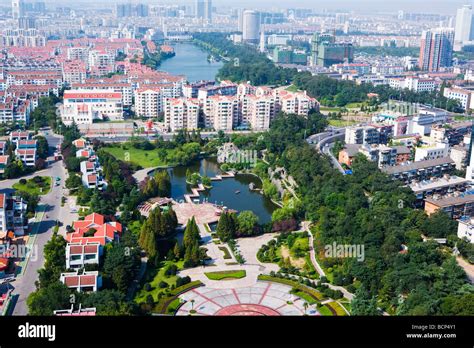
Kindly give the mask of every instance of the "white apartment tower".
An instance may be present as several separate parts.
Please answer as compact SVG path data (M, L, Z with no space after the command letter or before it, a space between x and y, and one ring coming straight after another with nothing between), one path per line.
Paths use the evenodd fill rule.
M24 16L24 9L25 11L24 1L22 0L13 0L12 3L12 15L13 19L19 19L19 18Z
M455 30L455 39L454 50L459 52L464 44L470 41L474 38L474 26L472 25L473 21L473 10L471 5L464 5L463 7L457 10Z
M260 13L252 10L246 10L243 14L243 39L245 42L254 43L258 44L259 39L260 27Z

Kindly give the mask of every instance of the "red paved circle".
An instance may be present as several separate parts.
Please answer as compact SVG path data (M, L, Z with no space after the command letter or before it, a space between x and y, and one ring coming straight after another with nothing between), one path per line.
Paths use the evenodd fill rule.
M275 310L268 307L256 304L238 304L225 307L216 312L214 315L221 316L280 316L281 314Z

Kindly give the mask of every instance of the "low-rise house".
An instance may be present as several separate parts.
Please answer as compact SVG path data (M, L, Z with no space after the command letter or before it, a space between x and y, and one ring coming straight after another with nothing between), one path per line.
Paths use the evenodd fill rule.
M79 273L80 271L78 270L75 272L62 273L60 277L60 281L64 284L70 289L73 289L79 292L96 292L102 285L102 279L99 275L98 271L87 272Z
M87 144L87 141L84 139L80 138L73 141L73 145L75 146L77 150L81 150L86 148Z
M344 149L339 152L338 156L338 160L341 164L345 164L350 167L352 166L352 162L354 158L359 152L359 150L361 146L356 144L347 144Z
M66 269L77 269L82 268L88 264L99 264L99 257L102 251L100 243L94 242L89 242L85 244L75 243L68 243L66 247Z
M26 166L31 167L35 166L37 158L37 144L36 140L17 140L16 145L15 154Z
M100 214L94 213L87 216L81 221L74 221L73 226L74 232L66 234L66 240L70 243L77 243L84 244L96 242L103 246L120 238L122 231L122 225L117 222L105 222L105 217Z
M0 141L0 155L5 155L7 152L7 145L6 141Z
M18 141L25 140L30 140L31 138L31 133L27 131L15 131L10 134L10 141L16 145Z
M2 155L1 157L0 155L0 174L4 174L4 173L9 161L9 156Z

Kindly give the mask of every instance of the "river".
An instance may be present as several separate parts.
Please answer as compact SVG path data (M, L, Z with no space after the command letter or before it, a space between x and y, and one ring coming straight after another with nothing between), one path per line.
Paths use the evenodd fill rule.
M189 82L193 82L203 80L215 80L218 70L223 66L223 62L215 62L209 63L207 59L209 53L191 43L176 43L171 45L174 48L176 55L169 59L164 60L158 69L174 75L185 75Z

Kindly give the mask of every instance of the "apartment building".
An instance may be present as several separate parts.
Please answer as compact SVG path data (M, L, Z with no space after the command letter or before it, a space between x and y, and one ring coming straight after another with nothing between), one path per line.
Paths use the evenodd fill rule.
M9 70L7 73L7 83L10 87L10 85L55 85L57 88L61 88L63 84L63 77L61 71L49 70Z
M276 94L276 99L279 106L279 111L282 111L288 114L308 115L309 111L314 108L317 108L319 105L315 99L307 96L306 92L297 92L293 93L286 91L278 91Z
M16 236L23 236L28 228L28 223L26 218L27 204L21 197L17 196L13 196L9 194L5 193L0 193L0 236L5 236L8 231L12 230Z
M186 129L190 130L198 128L200 109L199 101L197 99L177 98L168 98L165 100L164 115L164 120L165 126L169 131L174 132L180 129Z
M441 210L448 214L451 219L459 219L465 216L470 217L474 216L474 194L464 193L460 194L455 194L448 196L435 195L431 197L425 198L425 212L429 215L433 214L440 210Z
M206 128L212 128L216 130L232 130L235 121L238 120L239 114L238 108L239 104L237 97L233 96L228 96L217 95L206 98L203 111L204 111L204 122Z
M446 157L449 155L449 145L445 143L435 143L421 146L416 148L415 153L415 161L428 160Z
M159 113L163 111L163 96L161 91L161 87L154 86L154 87L148 86L150 87L143 87L136 90L134 94L135 96L135 112L137 117L154 118L158 118Z
M431 197L436 195L443 196L453 194L456 192L459 193L463 193L469 188L470 184L469 180L459 177L446 174L439 178L434 177L428 180L414 180L409 186L415 194L418 201L422 203L425 198Z
M474 100L472 100L472 91L455 86L453 87L449 87L451 88L446 87L443 94L446 98L458 101L463 109L466 110L474 108Z
M371 126L365 126L361 127L356 126L352 127L347 127L345 133L345 144L380 144L380 134L376 128Z
M399 180L407 184L409 184L415 180L421 181L430 179L433 177L442 177L443 175L451 173L455 166L454 162L449 156L435 159L419 161L401 165L383 167L381 170L390 176L395 180Z
M277 109L276 99L272 94L267 96L249 96L244 98L248 105L247 106L248 113L245 116L247 117L242 117L242 123L250 125L251 129L259 131L264 130L268 130L270 126L271 121L275 117ZM242 115L244 115L244 108L242 108Z
M80 60L76 60L72 61L68 61L64 62L62 70L63 78L65 84L69 86L75 84L79 84L84 83L87 77L87 68L86 63Z

